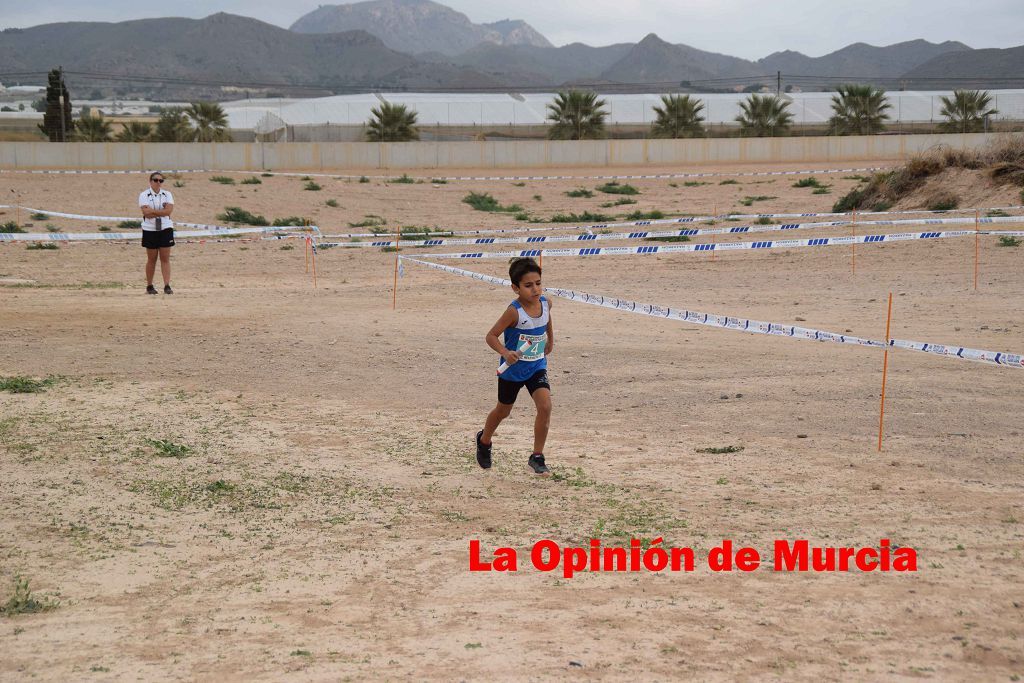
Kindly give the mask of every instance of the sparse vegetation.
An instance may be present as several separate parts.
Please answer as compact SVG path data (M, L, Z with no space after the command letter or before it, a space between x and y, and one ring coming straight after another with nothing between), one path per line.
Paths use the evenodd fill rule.
M26 247L29 250L55 250L59 249L59 245L52 242L38 242L30 244Z
M389 179L385 182L392 184L413 184L416 182L415 179L404 173L403 175L396 178Z
M339 207L339 203L334 199L329 199L325 201L325 205L331 208L337 208Z
M740 182L734 179L728 179L720 182L719 185L738 185L739 183Z
M365 215L364 220L356 223L349 222L348 225L352 228L375 227L385 225L387 220L382 217L375 215Z
M672 243L675 242L687 242L691 241L689 236L683 235L670 235L668 236L662 236L645 238L646 241L651 241Z
M364 175L359 178L358 182L361 183L369 183L370 179L366 176Z
M601 204L601 208L610 208L618 206L627 205L632 205L637 203L637 200L625 197L621 197L614 201Z
M999 237L999 241L998 246L1005 247L1016 247L1021 245L1022 241L1014 236L1008 236L1004 235Z
M241 181L241 184L246 185L259 185L263 183L260 178L255 176L251 176L253 177L246 178Z
M125 221L118 222L117 228L122 230L141 229L141 221L137 220L129 220Z
M0 233L26 233L27 231L18 226L16 222L12 221L8 221L0 225Z
M682 184L687 187L697 187L706 185L710 185L712 183L701 181L686 181ZM670 186L678 187L674 183L670 183Z
M822 186L824 187L819 187L813 190L811 194L818 195L830 194L832 192L828 186Z
M806 187L819 188L824 186L814 177L812 175L811 177L805 178L799 180L795 183L793 183L792 187L797 188L804 188Z
M157 456L162 457L178 458L179 459L187 457L192 451L191 447L181 444L177 444L168 440L156 440L146 438L145 442L154 449Z
M744 446L740 446L728 445L730 446L700 448L696 449L696 453L707 454L720 454L737 453L744 450Z
M751 206L755 202L772 200L778 198L774 196L770 196L761 195L757 196L747 196L743 199L738 202L745 206Z
M935 198L929 203L927 208L932 211L947 211L955 209L959 206L959 201L958 197L950 193L945 193Z
M319 191L323 188L319 184L314 181L310 180L303 184L303 189L307 191Z
M43 221L47 220L49 218L48 214L40 212L35 212L30 215L32 220Z
M289 216L275 219L272 223L272 227L300 226L313 224L312 219L299 216Z
M211 182L228 185L234 185L235 183L234 178L226 176L212 176L210 179Z
M564 193L566 196L574 198L591 198L594 196L593 192L585 188L576 188L578 189L571 190Z

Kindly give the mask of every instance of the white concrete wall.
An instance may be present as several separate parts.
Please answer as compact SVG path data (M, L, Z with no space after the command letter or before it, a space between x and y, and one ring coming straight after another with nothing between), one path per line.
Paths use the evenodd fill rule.
M587 141L488 141L383 143L350 142L314 143L84 143L0 142L0 169L137 170L236 170L351 171L468 168L491 169L668 165L690 166L744 163L837 163L902 159L940 144L958 148L978 148L993 140L1022 134L1000 133L992 134L907 135L765 138L720 138L681 140L638 139Z

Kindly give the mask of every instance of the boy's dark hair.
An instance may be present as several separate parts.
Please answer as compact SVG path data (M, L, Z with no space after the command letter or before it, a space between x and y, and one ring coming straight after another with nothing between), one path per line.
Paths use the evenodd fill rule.
M531 272L535 272L539 275L542 275L542 270L538 263L532 258L528 257L513 259L509 269L509 276L512 284L518 287L521 280L525 275Z

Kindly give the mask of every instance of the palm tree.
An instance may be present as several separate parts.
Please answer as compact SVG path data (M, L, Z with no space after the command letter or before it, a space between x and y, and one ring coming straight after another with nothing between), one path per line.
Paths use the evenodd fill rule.
M76 141L89 142L106 142L112 140L112 127L111 123L103 119L101 115L95 116L87 115L79 118L74 124L75 130L74 137Z
M743 113L734 119L740 123L742 135L760 137L773 136L787 132L794 116L788 111L789 103L774 95L761 96L757 94L751 94L749 98L739 104Z
M607 112L602 109L605 104L605 100L598 100L595 92L570 90L557 94L553 103L546 106L549 111L547 119L553 122L548 131L548 138L555 140L578 140L603 138L605 134L604 123Z
M993 108L988 108L991 103L992 97L987 91L954 90L952 99L945 96L940 97L943 105L940 112L947 120L940 125L944 131L962 133L983 131L986 118L999 112Z
M693 98L689 95L662 95L662 107L657 106L653 107L657 117L652 125L651 136L657 138L684 138L704 136L704 128L702 124L704 118L700 113L705 106L700 100Z
M892 107L886 100L884 91L867 84L844 84L837 87L837 94L832 97L833 116L829 120L830 127L835 135L867 135L879 133L884 129L884 121L890 117L884 112Z
M115 139L120 142L142 142L149 141L153 133L151 124L142 122L132 121L125 124L123 128L117 135Z
M194 134L184 110L177 108L164 110L161 114L152 137L152 141L163 142L186 142L194 139Z
M214 102L195 102L185 111L185 115L194 123L193 139L198 142L217 142L230 141L231 137L227 130L228 119L221 105Z
M366 134L367 140L375 142L401 142L415 140L419 140L419 133L416 125L417 112L408 110L406 106L383 103L380 107L371 109L372 118L368 121Z

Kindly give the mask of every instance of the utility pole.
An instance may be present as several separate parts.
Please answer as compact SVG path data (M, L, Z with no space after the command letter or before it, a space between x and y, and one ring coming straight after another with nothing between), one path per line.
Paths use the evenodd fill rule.
M777 88L776 92L777 96L781 95L781 71L777 71Z

